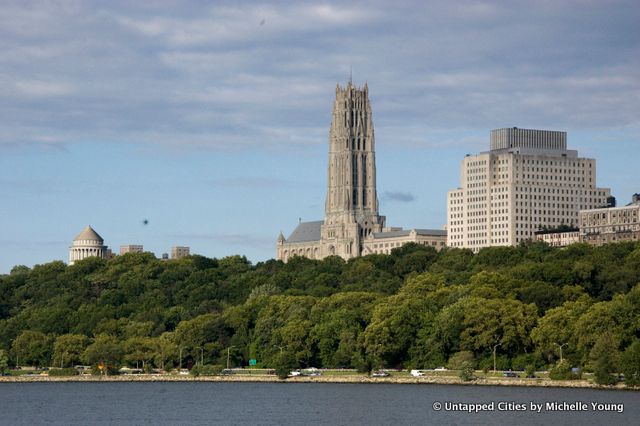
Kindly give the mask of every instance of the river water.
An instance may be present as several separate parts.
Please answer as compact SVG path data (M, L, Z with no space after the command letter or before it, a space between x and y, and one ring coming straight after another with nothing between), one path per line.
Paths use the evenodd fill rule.
M640 392L545 388L390 384L271 383L195 382L59 383L40 383L0 383L0 424L13 426L60 425L371 425L551 425L636 425L640 414Z

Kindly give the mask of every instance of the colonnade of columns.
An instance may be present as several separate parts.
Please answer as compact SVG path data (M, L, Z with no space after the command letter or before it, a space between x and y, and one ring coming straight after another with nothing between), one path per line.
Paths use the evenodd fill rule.
M71 250L70 260L70 264L72 264L76 261L82 260L88 257L97 257L104 258L106 254L106 251L104 247L72 247Z

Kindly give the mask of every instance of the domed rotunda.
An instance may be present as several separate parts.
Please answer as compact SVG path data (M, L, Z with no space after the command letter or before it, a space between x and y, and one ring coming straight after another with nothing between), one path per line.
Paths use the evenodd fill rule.
M72 265L77 261L90 257L108 258L108 248L104 244L104 240L91 226L87 226L82 232L75 237L70 247L69 264Z

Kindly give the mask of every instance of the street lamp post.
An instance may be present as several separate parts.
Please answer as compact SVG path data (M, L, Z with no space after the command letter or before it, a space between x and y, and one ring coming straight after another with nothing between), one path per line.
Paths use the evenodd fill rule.
M235 347L236 346L231 346L227 348L227 369L229 369L230 363L230 349Z
M493 348L493 361L494 367L493 371L495 374L496 370L496 353L497 347L501 345L499 342L498 344L494 345Z
M554 344L559 347L560 351L560 363L563 363L563 353L562 349L563 347L568 345L568 342L565 343L561 345L557 343Z
M284 346L274 345L272 346L276 347L280 349L280 353L282 356L283 352Z

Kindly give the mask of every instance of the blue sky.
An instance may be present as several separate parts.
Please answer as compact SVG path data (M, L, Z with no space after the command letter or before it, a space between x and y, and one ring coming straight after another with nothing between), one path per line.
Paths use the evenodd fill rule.
M335 84L347 82L351 68L357 85L368 81L376 135L380 209L392 226L441 228L446 223L446 191L459 185L459 164L465 154L487 150L490 129L513 126L567 131L569 147L598 160L598 182L625 203L640 187L637 162L640 157L640 7L636 1L561 1L273 2L198 2L1 1L0 17L0 274L19 264L31 265L66 258L72 238L90 223L115 251L123 244L140 244L159 255L174 245L190 245L193 252L212 257L242 254L255 262L273 257L279 230L289 235L299 220L321 220L324 207L328 132Z

